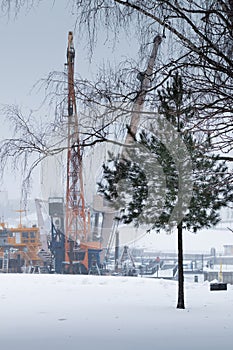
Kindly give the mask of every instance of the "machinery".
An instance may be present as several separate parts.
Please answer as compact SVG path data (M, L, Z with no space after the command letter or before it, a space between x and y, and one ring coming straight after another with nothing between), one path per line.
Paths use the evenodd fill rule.
M93 271L99 271L99 267L104 259L104 253L100 258L101 250L101 239L103 248L107 246L114 217L116 213L106 205L102 199L102 205L94 206L95 216L94 221L94 234L92 238L90 212L85 203L82 162L83 151L81 146L79 124L76 102L74 83L74 71L75 51L73 41L73 33L69 32L68 37L67 60L66 64L68 80L68 95L67 138L68 142L67 147L67 171L66 194L64 209L64 213L60 210L63 206L62 202L58 213L54 211L59 205L59 198L50 198L49 208L51 220L51 229L52 233L50 245L50 249L55 259L55 271L65 273L90 273ZM153 48L148 64L147 69L139 75L140 85L138 96L134 103L132 111L131 120L128 133L126 137L125 144L131 143L138 127L140 119L140 114L142 110L146 95L151 85L151 79L158 48L161 42L161 36L155 36ZM99 235L98 228L101 214L102 218L102 231ZM119 262L119 245L116 249L115 259ZM117 230L116 224L113 231ZM56 222L60 223L58 226Z
M140 82L140 87L138 92L137 97L134 102L132 107L130 124L128 130L124 144L126 146L131 145L134 141L134 137L136 133L139 126L141 113L142 113L146 96L151 87L152 78L153 74L153 70L159 46L162 41L162 37L158 34L154 39L152 51L145 71L139 73L137 77ZM107 247L105 257L107 261L109 252L115 239L115 265L118 269L119 255L119 233L118 228L119 220L113 220L116 214L109 210L107 203L103 207L103 230L103 245ZM125 151L126 147L123 147L122 154L122 158L127 156Z
M36 266L43 267L43 263L42 259L38 255L41 247L40 236L40 232L38 227L34 226L30 227L26 227L21 224L21 222L17 228L10 228L5 226L5 223L0 223L0 268L2 272L31 272L30 270Z
M137 272L135 267L135 263L132 255L130 251L128 246L124 246L123 249L123 251L121 255L120 260L119 262L121 267L121 272L124 274L122 275L133 276L137 276Z
M53 197L49 199L49 215L51 219L51 237L49 241L49 248L52 254L54 271L57 273L62 273L63 269L63 265L65 258L65 245L64 222L64 199L61 197Z
M67 60L66 64L68 79L68 97L67 136L68 143L67 148L67 171L66 194L66 200L64 205L62 198L49 198L49 213L52 221L51 228L52 233L51 237L50 248L55 260L55 271L58 272L75 274L76 273L82 273L86 274L94 270L99 271L101 245L100 241L92 239L91 233L90 212L85 203L84 192L82 164L82 150L80 144L80 140L78 120L76 101L74 83L74 67L75 51L73 41L73 33L69 32L68 37Z

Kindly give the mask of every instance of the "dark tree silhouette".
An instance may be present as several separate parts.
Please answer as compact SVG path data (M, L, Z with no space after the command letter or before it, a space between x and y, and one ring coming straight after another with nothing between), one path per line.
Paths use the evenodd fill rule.
M154 126L155 133L150 134L141 132L134 148L128 151L126 157L110 158L109 163L104 165L103 181L99 184L99 191L121 212L120 219L127 224L132 222L137 225L147 224L158 231L162 229L169 230L173 227L177 227L178 237L178 297L177 308L185 309L184 298L183 255L182 237L184 228L195 232L203 227L207 228L217 224L220 220L219 210L233 201L233 186L228 183L228 167L214 155L207 155L209 143L206 139L206 145L200 145L198 139L189 132L188 126L193 113L187 94L183 86L181 77L176 73L173 79L159 94L161 104L159 110L160 115L175 127L178 139L176 146L180 147L176 151L180 158L176 161L168 148L169 140L175 136L165 130L163 140L156 138L156 129L161 123ZM187 157L182 156L181 142L185 142L188 152L188 156L192 163L192 173L187 172ZM191 181L193 186L190 198L187 197ZM158 171L158 163L162 167L163 173ZM177 214L174 216L174 208L177 208ZM189 180L184 178L192 176Z

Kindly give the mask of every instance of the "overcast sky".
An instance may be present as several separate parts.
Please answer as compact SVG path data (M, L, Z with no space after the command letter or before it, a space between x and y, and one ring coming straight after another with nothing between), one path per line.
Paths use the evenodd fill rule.
M40 93L32 86L42 78L46 78L49 73L53 71L63 71L66 60L66 53L68 34L69 31L74 31L74 41L76 52L75 70L78 75L91 77L97 71L97 67L106 59L119 61L123 55L127 55L132 52L129 43L125 45L121 43L114 53L110 43L104 42L104 37L97 45L92 61L89 60L90 54L87 47L87 43L83 41L83 36L77 31L75 31L75 22L76 18L72 13L71 9L66 5L70 1L58 1L48 0L41 3L29 11L22 10L15 19L12 13L10 17L6 16L0 16L1 48L1 61L0 70L1 84L0 105L12 104L19 105L24 111L37 110L41 104L44 94L43 89ZM8 174L7 178L1 186L0 190L7 190L10 197L19 198L21 189L19 180L21 174L16 172L14 180ZM4 127L1 120L0 137L2 138L8 134L7 126ZM0 119L4 119L3 114Z
M74 41L76 52L76 72L84 77L91 72L95 73L98 66L107 58L119 61L124 55L128 56L133 50L129 46L129 41L126 46L121 42L117 47L114 53L110 44L100 40L95 50L92 62L89 61L90 55L82 34L75 30L75 23L76 17L71 13L71 9L64 5L70 1L56 1L54 5L52 0L47 0L29 11L21 11L16 18L0 17L1 43L1 63L0 67L1 85L1 103L19 104L30 106L34 109L39 100L35 94L30 93L32 86L40 79L47 76L48 73L55 70L63 71L65 61L68 35L68 31L74 31Z
M1 42L1 63L0 68L1 86L0 105L11 104L16 104L26 111L37 109L40 105L43 97L43 92L39 93L33 88L34 84L42 78L46 77L50 71L57 70L62 71L64 66L68 31L73 30L74 24L74 18L64 6L64 1L52 6L53 1L46 1L29 11L22 11L15 19L12 14L11 18L1 16L0 20ZM20 186L20 173L15 172L15 177L7 175L3 184L0 189L8 191L10 197L19 198L21 189ZM8 135L7 126L1 127L0 136L4 137ZM0 119L4 119L3 114Z
M65 57L65 51L68 31L72 30L74 19L61 5L51 6L52 1L47 1L28 12L22 11L16 18L0 17L1 35L1 49L2 53L0 70L1 74L2 89L1 94L1 102L6 103L13 103L34 106L37 97L29 93L34 83L52 70L62 70Z

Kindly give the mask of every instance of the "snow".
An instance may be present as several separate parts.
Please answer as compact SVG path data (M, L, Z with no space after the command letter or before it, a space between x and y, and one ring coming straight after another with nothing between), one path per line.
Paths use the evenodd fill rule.
M173 276L173 269L163 269L165 270L160 269L153 274L154 277L167 278L172 278Z
M222 271L223 272L233 272L233 265L227 264L217 265L219 264L214 264L213 268L210 268L204 267L204 271L211 272L217 271L218 272Z
M153 349L166 350L203 350L207 348L213 350L226 348L230 349L232 345L233 323L233 285L228 285L228 291L210 291L208 282L201 283L185 282L185 310L176 309L177 295L177 282L168 280L137 277L104 276L56 275L28 274L0 274L0 298L1 324L0 328L1 348L9 350L18 349L30 350L49 349L59 350L63 349L76 350L80 349L123 350Z

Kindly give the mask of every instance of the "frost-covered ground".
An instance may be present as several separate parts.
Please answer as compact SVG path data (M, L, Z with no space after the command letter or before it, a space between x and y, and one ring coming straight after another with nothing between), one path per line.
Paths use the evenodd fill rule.
M233 286L228 285L228 291L210 291L209 283L201 283L185 282L185 288L186 310L176 310L177 292L177 282L173 281L130 277L120 277L57 275L0 274L0 308L1 322L0 329L1 349L7 350L18 349L27 350L50 349L54 350L105 349L136 350L141 349L178 350L227 349L231 349L233 341Z

